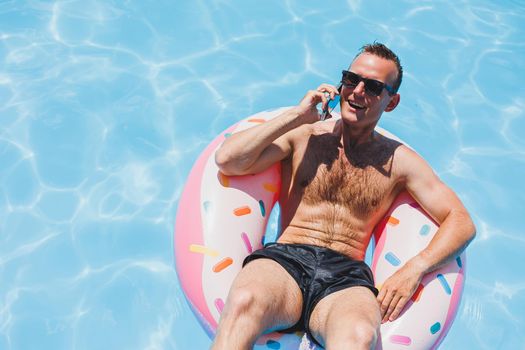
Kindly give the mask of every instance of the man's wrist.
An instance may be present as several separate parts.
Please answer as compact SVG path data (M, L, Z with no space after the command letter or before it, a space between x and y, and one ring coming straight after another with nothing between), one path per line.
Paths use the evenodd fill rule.
M428 273L431 267L431 266L422 254L419 254L414 257L410 260L409 261L410 268L417 272L420 276L423 276Z
M315 105L307 104L302 101L301 103L292 108L296 116L296 120L301 124L311 124L316 122L320 120L320 116L317 108Z

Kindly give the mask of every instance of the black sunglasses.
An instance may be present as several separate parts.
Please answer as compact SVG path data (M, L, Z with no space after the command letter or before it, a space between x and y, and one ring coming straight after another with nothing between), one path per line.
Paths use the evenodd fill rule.
M357 74L351 71L343 70L342 75L341 83L345 86L351 88L355 88L362 80L364 83L366 93L373 96L379 96L382 92L383 88L387 90L391 96L396 93L393 87L386 84L377 80L372 79L364 78Z

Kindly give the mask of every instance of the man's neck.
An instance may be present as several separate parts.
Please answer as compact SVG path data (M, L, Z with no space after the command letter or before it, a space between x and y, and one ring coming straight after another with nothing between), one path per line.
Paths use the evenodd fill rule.
M377 123L369 124L363 126L359 125L349 125L340 120L340 125L337 126L339 132L341 132L341 139L345 150L350 150L367 143L372 141L376 138L376 134L374 130Z

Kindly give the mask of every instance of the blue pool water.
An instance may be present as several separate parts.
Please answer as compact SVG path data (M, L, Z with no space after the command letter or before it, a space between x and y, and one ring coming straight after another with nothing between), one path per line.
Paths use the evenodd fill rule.
M0 349L205 349L211 344L184 300L173 266L172 231L181 188L197 155L214 136L239 119L259 111L297 103L306 91L323 82L335 82L362 44L376 40L387 44L400 55L406 74L401 90L401 104L394 112L385 114L380 125L405 140L425 157L442 179L456 191L472 214L479 232L468 251L468 271L465 293L454 324L441 349L525 349L525 275L521 269L525 247L523 227L525 156L525 4L521 1L329 1L115 1L75 0L63 1L0 1L0 8Z

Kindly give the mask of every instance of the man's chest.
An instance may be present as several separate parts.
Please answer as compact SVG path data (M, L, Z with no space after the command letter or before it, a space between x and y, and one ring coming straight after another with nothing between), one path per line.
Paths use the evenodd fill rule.
M321 203L329 203L342 209L347 209L357 216L366 217L377 211L391 193L395 183L391 173L392 159L381 159L373 154L365 153L348 158L338 148L334 152L306 152L301 156L301 161L295 164L293 174L293 186L292 191L299 195L306 204L315 205Z

